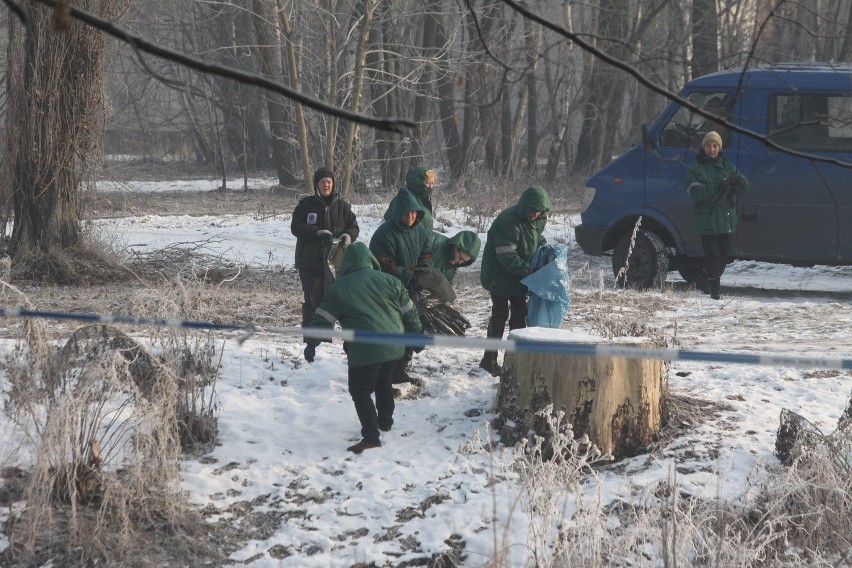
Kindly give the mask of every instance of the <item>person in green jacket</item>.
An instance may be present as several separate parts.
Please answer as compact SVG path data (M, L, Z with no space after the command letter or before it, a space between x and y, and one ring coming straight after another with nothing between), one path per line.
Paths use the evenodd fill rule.
M424 212L423 225L427 228L427 232L433 231L433 213L432 194L434 185L437 179L437 175L435 171L423 166L415 166L408 169L406 176L406 183L405 187L415 198ZM385 221L393 218L393 212L395 207L394 203L398 197L398 194L391 202L384 216Z
M545 189L539 186L532 186L524 191L517 204L504 210L496 217L488 231L483 254L480 280L483 287L491 294L492 307L487 332L488 338L502 338L508 318L510 330L526 327L527 307L526 301L527 287L520 281L532 272L530 261L540 246L546 242L542 234L547 222L546 213L551 209L551 201ZM486 351L478 366L495 375L500 373L496 351Z
M434 268L439 270L447 279L452 286L458 268L471 265L478 257L481 246L481 242L477 234L471 231L462 231L449 238L439 233L432 231L430 249L432 253L432 264Z
M722 153L722 139L716 131L710 131L703 138L701 148L698 152L695 163L688 168L685 180L687 192L693 200L693 211L694 229L701 239L704 254L703 277L707 279L708 291L712 299L721 299L720 290L720 280L726 266L737 224L736 197L748 190L749 182Z
M338 277L329 287L311 322L311 327L333 329L338 320L342 329L396 333L421 333L422 327L418 313L405 288L399 279L381 272L378 262L363 242L351 243L344 253ZM348 361L348 388L361 425L362 440L346 449L359 455L364 450L381 446L379 431L388 431L392 428L395 405L391 376L406 348L398 345L350 342L343 342ZM309 337L303 355L308 362L314 362L316 346L323 340ZM372 397L375 392L375 405Z
M429 247L431 232L423 223L425 216L425 210L407 189L402 188L392 202L391 217L379 226L371 238L369 248L379 262L382 270L397 277L407 287L411 287L417 266L431 268L432 253Z

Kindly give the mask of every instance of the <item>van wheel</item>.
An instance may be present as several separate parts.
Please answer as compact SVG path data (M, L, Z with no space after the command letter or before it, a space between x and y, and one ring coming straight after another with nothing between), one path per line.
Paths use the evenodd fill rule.
M631 240L632 232L625 235L616 245L613 252L612 263L617 285L624 287L636 289L662 288L668 271L669 261L669 256L662 238L654 232L644 230L640 230L636 235L635 241L631 249ZM630 253L629 262L627 262L628 249Z

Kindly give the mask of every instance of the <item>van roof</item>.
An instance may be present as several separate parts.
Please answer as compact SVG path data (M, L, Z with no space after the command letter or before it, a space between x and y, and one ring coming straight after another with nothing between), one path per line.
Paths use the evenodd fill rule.
M738 68L712 73L695 79L689 82L689 86L726 87L737 87L742 79L744 87L773 89L778 88L788 90L792 87L797 89L810 87L822 90L842 90L852 92L852 64L839 63L787 62L775 64L750 67L745 70Z

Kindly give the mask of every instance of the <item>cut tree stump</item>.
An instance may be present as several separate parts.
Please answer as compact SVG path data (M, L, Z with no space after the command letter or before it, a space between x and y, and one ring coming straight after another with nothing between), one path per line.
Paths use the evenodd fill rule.
M497 428L504 444L513 445L534 431L539 435L548 436L543 430L544 420L536 414L552 403L554 412L562 410L577 439L584 435L605 454L609 452L616 459L637 455L657 438L663 421L663 396L664 364L660 360L534 352L524 353L505 354L495 407ZM579 343L591 343L635 347L658 348L662 346L646 338L623 338L609 339L557 330L531 328L513 331L509 336L518 340L541 339Z

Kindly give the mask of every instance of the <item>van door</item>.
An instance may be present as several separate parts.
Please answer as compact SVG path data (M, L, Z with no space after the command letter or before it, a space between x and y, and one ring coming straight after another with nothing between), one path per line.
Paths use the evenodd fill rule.
M758 140L743 136L740 148L739 170L750 179L753 194L749 202L739 204L740 224L737 239L740 256L799 264L827 262L836 256L838 249L838 208L834 195L816 162L767 147ZM824 94L786 92L764 95L764 101L758 99L756 109L765 103L766 113L765 123L755 117L755 124L743 125L759 132L767 132L770 139L784 146L801 152L822 153L828 149L829 141L826 121L829 95Z
M672 235L681 253L691 257L703 257L703 251L699 237L694 233L692 211L693 203L686 190L684 182L687 169L694 161L704 135L711 130L717 131L723 139L723 150L726 156L736 156L736 149L729 130L716 122L709 121L684 107L674 105L661 125L657 134L655 152L646 152L645 179L646 208L658 211L657 217L667 219L671 224ZM701 90L685 90L680 94L694 105L727 119L733 115L733 92L705 88Z

